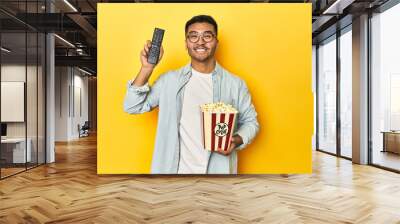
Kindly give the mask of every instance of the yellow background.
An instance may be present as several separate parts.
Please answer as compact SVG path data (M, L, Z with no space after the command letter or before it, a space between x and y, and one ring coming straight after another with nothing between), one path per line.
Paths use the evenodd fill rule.
M163 44L165 51L163 59L154 72L150 80L151 84L161 73L184 66L190 60L185 49L184 25L193 15L204 14L213 16L219 25L217 59L223 67L245 80L249 88L257 112L260 125L260 132L252 144L239 154L239 173L259 174L266 173L311 173L311 142L313 130L313 107L311 61L311 4L276 4L254 3L232 4L174 4L142 3L144 4L98 4L98 174L138 174L149 173L154 145L158 110L140 115L129 115L122 110L127 81L135 77L140 67L139 53L147 39L151 39L154 27L159 27L166 30Z

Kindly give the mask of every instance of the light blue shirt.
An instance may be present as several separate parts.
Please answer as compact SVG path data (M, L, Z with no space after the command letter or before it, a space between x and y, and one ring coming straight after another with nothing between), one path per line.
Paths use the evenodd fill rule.
M179 123L181 116L184 88L187 83L192 76L190 63L180 69L168 72L160 76L151 87L146 83L144 86L136 87L130 81L127 86L127 91L124 102L124 111L131 114L141 114L152 110L158 106L159 107L158 122L155 145L152 162L151 171L152 174L175 174L178 172L180 156L180 146ZM238 77L228 72L217 63L212 75L213 85L213 102L222 102L233 105L238 111L238 118L236 122L234 133L240 135L243 140L243 144L238 147L228 156L222 155L215 152L208 152L207 174L237 174L237 150L241 150L247 146L254 138L259 130L259 124L257 120L257 114L251 100L251 97L245 82Z

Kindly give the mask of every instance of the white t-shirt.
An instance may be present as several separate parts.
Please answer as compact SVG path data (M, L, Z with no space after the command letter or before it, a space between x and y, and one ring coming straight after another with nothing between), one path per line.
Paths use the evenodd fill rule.
M205 174L206 172L208 160L208 152L203 148L201 129L201 120L200 105L213 102L212 74L201 73L193 69L192 70L192 75L185 87L183 100L182 111L179 130L180 134L180 157L178 173L181 174Z

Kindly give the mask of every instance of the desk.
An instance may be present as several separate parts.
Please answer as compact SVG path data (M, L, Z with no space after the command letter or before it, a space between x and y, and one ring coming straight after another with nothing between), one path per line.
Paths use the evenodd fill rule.
M398 131L388 131L384 132L380 132L383 133L383 148L382 152L390 152L400 154L400 132Z
M27 138L27 143L28 141L26 153L25 155L25 138L7 138L5 139L1 139L2 150L1 155L6 161L6 162L13 163L20 163L31 162L31 148L32 142L30 138Z

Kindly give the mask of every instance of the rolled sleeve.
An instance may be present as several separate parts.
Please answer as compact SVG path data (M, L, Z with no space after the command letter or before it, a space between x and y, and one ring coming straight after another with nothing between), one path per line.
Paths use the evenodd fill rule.
M135 86L132 80L128 81L127 85L127 89L124 101L124 111L130 114L139 114L151 111L159 105L159 101L161 93L164 87L164 83L167 75L161 75L154 83L151 87L148 82L142 86Z
M150 91L150 87L147 81L143 86L139 86L139 87L134 85L132 80L129 80L127 84L127 87L128 91L132 91L138 93L146 93Z
M239 129L235 134L235 135L239 135L242 139L243 143L239 146L235 148L238 150L240 150L245 148L250 142L249 138L248 137L248 136L244 130L245 129Z

